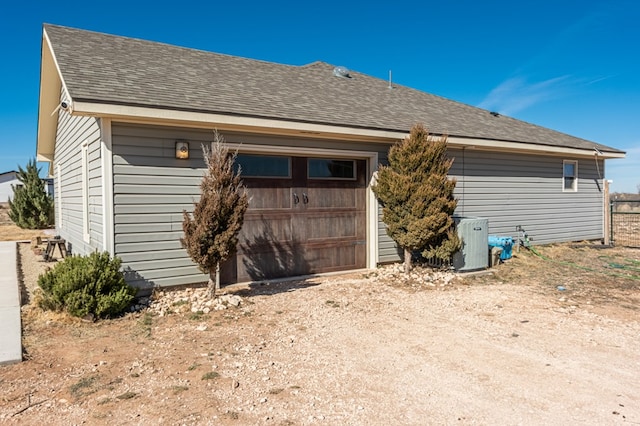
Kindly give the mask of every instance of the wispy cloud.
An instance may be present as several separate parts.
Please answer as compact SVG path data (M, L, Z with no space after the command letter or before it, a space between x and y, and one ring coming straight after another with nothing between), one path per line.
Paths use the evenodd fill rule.
M513 115L534 105L555 100L574 93L576 89L580 90L608 79L617 77L617 75L584 75L592 68L581 66L582 62L566 61L568 53L572 51L572 46L580 42L584 35L592 33L611 20L611 5L603 3L587 6L585 13L577 16L575 20L553 33L548 42L540 46L537 51L531 51L528 59L513 70L510 76L487 94L478 107L498 112L507 115ZM550 73L557 75L550 79Z
M607 80L611 78L617 77L617 75L610 75L608 76L603 76L590 79L585 81L584 85L588 86L591 85Z
M564 86L570 81L570 76L561 76L538 82L529 83L524 77L515 77L508 79L492 90L478 106L481 108L498 112L505 115L513 115L535 104L553 99L559 97L564 91Z

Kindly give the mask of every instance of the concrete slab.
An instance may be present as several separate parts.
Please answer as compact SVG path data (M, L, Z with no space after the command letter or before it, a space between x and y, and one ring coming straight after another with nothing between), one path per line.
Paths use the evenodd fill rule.
M21 328L20 305L20 292L17 273L17 246L16 242L0 242L0 364L14 363L22 361Z
M9 265L5 266L1 258L0 260L0 307L20 306L20 300L19 291L11 291L12 286L17 284L17 276L6 269L12 267ZM13 265L13 269L16 270L16 265ZM0 250L0 256L3 256L2 252Z
M0 308L0 364L7 364L22 362L21 329L20 309L10 308Z

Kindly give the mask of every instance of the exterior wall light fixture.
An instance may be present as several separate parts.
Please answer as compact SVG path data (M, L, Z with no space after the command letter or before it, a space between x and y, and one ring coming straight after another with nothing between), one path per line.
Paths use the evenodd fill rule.
M189 143L186 141L176 141L175 144L175 157L178 159L188 159L189 157Z

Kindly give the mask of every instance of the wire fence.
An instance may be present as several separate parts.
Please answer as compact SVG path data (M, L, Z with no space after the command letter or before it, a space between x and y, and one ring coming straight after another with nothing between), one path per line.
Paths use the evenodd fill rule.
M632 201L628 200L622 201L611 201L611 240L614 245L630 247L640 247L640 200Z

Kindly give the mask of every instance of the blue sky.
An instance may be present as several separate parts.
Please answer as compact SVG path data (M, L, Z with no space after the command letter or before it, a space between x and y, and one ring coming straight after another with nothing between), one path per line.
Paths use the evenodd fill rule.
M42 23L50 23L298 66L319 60L385 79L391 69L394 82L471 105L497 111L516 118L627 151L627 159L607 161L606 177L613 180L612 191L637 193L640 182L640 18L640 3L635 0L580 1L566 0L512 1L493 0L421 1L292 1L248 2L238 1L178 2L136 1L84 2L69 0L62 2L16 2L0 16L3 65L0 69L5 93L0 109L0 172L17 169L35 155Z

